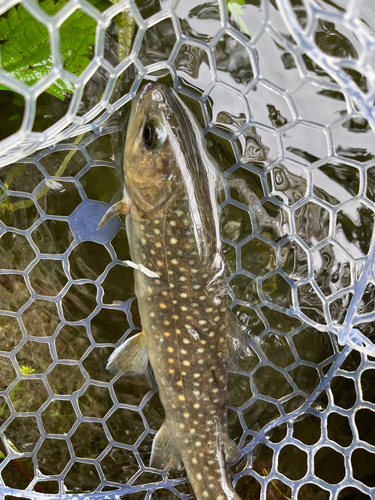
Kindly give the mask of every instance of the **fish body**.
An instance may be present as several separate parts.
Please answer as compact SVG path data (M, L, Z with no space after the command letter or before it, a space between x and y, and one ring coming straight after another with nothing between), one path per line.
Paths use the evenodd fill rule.
M127 212L126 224L132 260L138 267L152 272L135 271L135 288L143 330L114 351L109 361L109 369L123 373L137 373L145 370L149 359L159 390L160 398L165 411L165 421L154 440L151 458L151 466L179 470L184 466L198 500L215 500L240 499L233 488L228 462L235 462L239 456L238 448L229 438L227 416L228 399L227 382L227 365L231 350L231 336L236 329L228 309L224 265L218 228L214 191L197 149L191 125L185 116L176 97L163 86L154 84L145 87L133 104L125 148L125 181L127 198L111 211L110 216Z

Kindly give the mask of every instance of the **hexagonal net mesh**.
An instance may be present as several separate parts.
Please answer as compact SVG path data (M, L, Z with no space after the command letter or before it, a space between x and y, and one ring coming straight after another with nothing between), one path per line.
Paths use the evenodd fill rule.
M148 467L152 440L165 417L152 376L116 377L105 369L110 352L140 325L133 288L133 271L122 262L130 257L124 226L118 217L96 232L100 217L122 191L121 152L130 103L144 80L159 80L175 90L199 123L205 149L215 163L222 185L220 215L231 308L246 329L252 355L240 361L240 369L229 373L229 433L242 449L242 460L232 467L234 483L242 499L373 499L375 480L374 216L375 186L374 48L375 16L371 1L327 0L166 1L146 0L112 3L101 1L3 0L0 9L1 101L5 125L1 125L0 178L0 494L4 498L58 498L81 493L88 498L163 499L192 497L192 490L184 474L173 474ZM129 56L121 55L124 8L135 18L135 29Z

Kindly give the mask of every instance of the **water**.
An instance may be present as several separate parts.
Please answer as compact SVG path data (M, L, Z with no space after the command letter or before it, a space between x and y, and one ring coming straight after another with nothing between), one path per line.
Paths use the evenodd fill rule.
M290 498L299 484L298 499L329 499L329 491L338 491L345 472L344 457L357 432L362 443L351 455L352 476L357 487L342 489L336 499L369 498L368 488L373 488L374 440L372 429L375 372L373 360L339 345L336 336L323 328L331 321L342 325L353 296L353 286L366 261L373 229L373 168L368 168L365 184L362 166L374 158L372 131L364 119L351 112L351 105L330 76L305 55L296 55L277 44L277 36L287 39L287 30L274 3L252 1L243 6L245 28L229 15L230 26L243 35L239 42L230 32L217 37L221 24L217 2L178 3L175 11L183 34L189 38L174 55L180 95L203 131L203 144L220 177L221 229L227 269L229 297L235 315L245 328L252 354L240 362L239 371L229 374L229 431L232 438L251 455L233 467L242 500L258 498L263 487L267 499ZM87 133L78 144L68 140L0 170L0 180L9 191L0 198L0 364L1 370L0 423L3 435L0 445L0 472L5 487L48 494L105 492L132 485L135 492L124 496L128 500L150 498L155 499L180 498L193 493L183 474L170 476L169 490L159 483L166 475L148 468L153 436L165 418L152 375L118 378L104 369L113 348L141 327L133 287L133 271L121 263L130 258L123 222L116 218L99 231L95 229L108 205L119 198L122 185L121 152L128 116L128 105L112 117L99 135ZM320 21L314 38L324 53L356 60L359 51L357 38L340 25ZM175 43L173 23L168 19L147 30L138 57L145 66L168 59ZM34 130L44 130L65 113L70 101L41 95ZM18 129L23 103L12 92L0 91L3 111L13 117L10 127L0 126L1 139ZM105 88L108 75L102 70L87 84L81 107L82 114L93 108ZM162 10L168 2L148 1L137 2L144 19ZM373 287L369 284L358 307L361 314L373 311ZM116 60L115 28L109 27L105 57ZM173 80L168 69L160 69L147 77L173 87ZM120 92L129 91L137 72L128 68ZM373 342L372 322L358 323L357 328ZM348 74L359 88L366 89L365 77L348 69ZM307 13L297 2L295 9L302 25L307 22ZM260 30L265 15L271 20L273 30ZM319 484L303 479L309 470L320 480ZM338 369L329 385L323 377L332 369ZM360 386L365 407L357 399ZM207 48L217 38L212 52ZM292 314L298 307L303 316Z

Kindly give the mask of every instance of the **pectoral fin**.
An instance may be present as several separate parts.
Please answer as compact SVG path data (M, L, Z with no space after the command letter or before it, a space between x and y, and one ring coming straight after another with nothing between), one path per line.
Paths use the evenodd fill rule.
M120 200L120 201L111 206L106 212L100 222L97 228L98 229L102 228L112 217L122 214L123 215L128 214L130 209L128 201L124 200Z
M228 368L233 369L237 369L239 360L241 358L250 356L252 352L247 343L246 335L236 317L233 313L230 313L230 317L228 339L228 356L226 361Z
M179 453L175 445L166 423L165 420L162 426L156 435L153 442L150 462L150 466L161 470L168 469L174 472L181 471L183 468L183 464Z
M113 373L119 373L124 375L139 374L143 373L146 371L148 363L148 355L145 340L145 332L143 331L138 334L128 339L111 354L107 364L107 369Z

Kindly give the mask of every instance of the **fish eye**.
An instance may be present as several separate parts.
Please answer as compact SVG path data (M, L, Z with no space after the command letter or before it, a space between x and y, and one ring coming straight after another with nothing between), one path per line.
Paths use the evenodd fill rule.
M145 124L143 131L143 138L145 143L148 147L152 149L156 149L162 146L165 141L166 137L166 132L165 128L163 124L155 120L151 120Z

